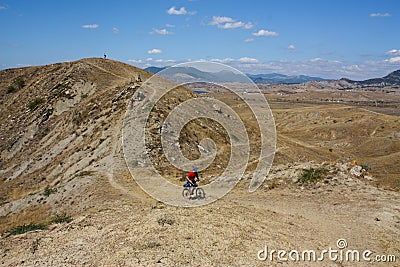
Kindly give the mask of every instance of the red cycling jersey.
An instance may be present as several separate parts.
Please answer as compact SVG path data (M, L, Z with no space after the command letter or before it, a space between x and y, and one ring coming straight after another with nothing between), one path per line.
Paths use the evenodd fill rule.
M192 172L189 172L187 176L190 181L195 181L195 179L197 176L197 175L194 171L190 171Z

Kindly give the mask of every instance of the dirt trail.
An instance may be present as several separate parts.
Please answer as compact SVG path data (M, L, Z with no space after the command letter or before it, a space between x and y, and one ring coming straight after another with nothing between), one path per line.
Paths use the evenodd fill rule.
M285 185L279 185L273 190L262 189L251 194L246 191L246 182L240 183L235 190L222 199L210 205L192 209L167 206L157 202L146 196L141 199L128 197L124 194L117 194L96 207L96 212L77 218L72 223L53 226L49 229L1 239L2 255L1 263L6 266L14 264L23 265L94 265L155 266L265 266L266 262L260 262L257 258L257 252L267 246L271 249L321 250L336 247L336 240L343 238L348 242L349 249L371 250L376 254L393 254L399 256L400 206L400 199L397 193L374 188L348 176L341 176L305 189L287 180L278 169L275 174L285 180ZM344 262L341 266L371 266L365 262L349 263ZM281 262L281 265L297 266L305 263ZM324 262L323 266L335 266L339 264L328 260ZM128 190L141 191L134 183ZM321 266L321 263L307 263L307 266ZM389 266L386 264L374 263L373 266ZM273 266L277 263L275 259L267 264Z
M130 80L126 77L124 77L115 73L105 69L96 64L90 63L92 62L87 62L87 64L92 66L102 71L103 72L108 73L112 75L120 78L124 80Z

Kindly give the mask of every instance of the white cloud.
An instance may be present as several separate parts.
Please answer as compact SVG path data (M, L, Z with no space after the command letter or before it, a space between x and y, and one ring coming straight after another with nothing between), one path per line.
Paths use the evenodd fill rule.
M176 26L172 24L166 24L165 27L172 28L174 28Z
M263 36L278 36L278 33L276 32L266 30L262 29L260 30L251 34L254 36L258 36L256 37Z
M309 60L310 62L314 62L323 61L323 59L316 57L318 58L314 58Z
M162 50L158 49L150 49L152 50L148 50L147 53L150 54L161 54L162 52Z
M188 11L184 8L186 7L182 7L178 9L177 10L175 6L173 6L167 10L167 13L171 15L192 15L196 14L196 11Z
M152 34L156 34L165 35L170 35L174 33L170 32L166 29L152 29L154 30L148 33Z
M370 17L389 17L392 15L389 13L372 13L371 12Z
M149 58L145 59L131 59L127 60L129 63L137 65L138 67L145 68L151 66L163 67L167 65L176 64L176 60L168 59L158 59Z
M176 6L173 6L167 10L167 13L171 15L183 15L187 14L187 12L185 8L186 7L182 7L178 10L174 7Z
M246 63L258 63L258 60L254 58L247 57L243 57L239 59L239 62Z
M361 70L360 66L356 64L356 65L343 66L342 69L348 71L361 71Z
M244 42L249 43L249 42L253 42L255 40L252 38L248 38L244 40Z
M127 62L136 63L141 63L145 62L141 59L130 59L126 61L129 61Z
M208 24L213 25L217 25L222 24L228 22L234 22L234 19L230 18L231 17L219 16L213 16L213 20Z
M287 49L291 50L295 50L297 48L292 44L288 46Z
M385 60L386 62L393 63L400 63L400 56L396 56L398 57L393 57L387 60Z
M246 23L239 21L235 21L237 22L229 22L218 26L219 28L226 29L234 29L239 28L250 29L254 26L250 23Z
M396 49L393 49L388 51L384 54L389 55L396 56L400 56L400 50Z
M216 26L221 29L235 29L237 28L250 29L254 26L253 23L249 22L246 23L241 21L238 21L230 17L222 16L213 16L213 18L209 25L213 25Z
M149 57L148 61L152 61L156 63L172 63L176 62L176 60L164 59L156 59L154 60L150 58Z
M235 60L231 58L226 58L222 59L211 59L212 62L224 63L228 63L236 61Z
M0 6L0 10L4 10L8 8L5 6Z
M87 24L80 26L85 29L95 29L99 27L99 25L97 24Z
M114 27L112 30L114 34L118 34L120 30L118 28Z

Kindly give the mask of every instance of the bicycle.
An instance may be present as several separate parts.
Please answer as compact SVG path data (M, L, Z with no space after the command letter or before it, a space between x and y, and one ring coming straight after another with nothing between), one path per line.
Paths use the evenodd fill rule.
M205 193L203 189L199 187L195 187L193 190L193 194L194 198L191 198L190 195L190 187L184 187L183 191L182 192L182 196L186 199L205 199Z

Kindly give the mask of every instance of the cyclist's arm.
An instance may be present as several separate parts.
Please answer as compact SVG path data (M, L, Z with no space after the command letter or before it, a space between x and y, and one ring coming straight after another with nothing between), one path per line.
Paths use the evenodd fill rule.
M186 179L189 184L193 185L192 181L190 180L188 176L186 176Z

